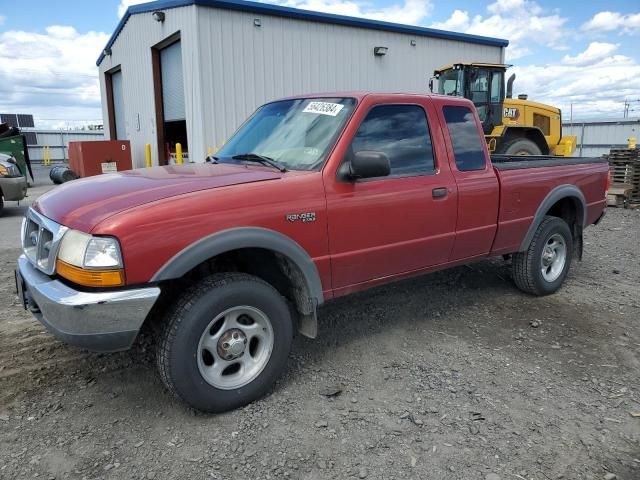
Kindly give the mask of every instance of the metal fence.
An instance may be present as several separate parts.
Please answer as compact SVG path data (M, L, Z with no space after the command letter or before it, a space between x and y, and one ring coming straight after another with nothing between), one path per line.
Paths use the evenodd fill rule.
M563 124L563 135L575 135L577 138L577 150L575 155L580 156L589 156L594 157L608 154L611 148L626 148L630 136L640 140L640 118L626 118L624 119L577 121Z
M48 152L51 161L59 162L68 160L68 143L71 141L85 141L104 140L104 135L102 131L80 130L48 130L26 129L22 132L26 135L30 160L35 163L41 163Z

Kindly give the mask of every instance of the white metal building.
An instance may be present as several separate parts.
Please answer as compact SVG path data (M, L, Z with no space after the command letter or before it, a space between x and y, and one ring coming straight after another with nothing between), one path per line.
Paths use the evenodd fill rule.
M151 143L153 163L165 163L167 149L172 151L178 140L193 161L204 161L209 148L219 147L259 105L278 98L302 93L363 90L425 92L434 68L457 61L504 62L505 40L302 10L240 0L162 0L129 7L98 60L106 138L130 139L135 167L143 167L145 144Z
M628 144L628 139L634 137L640 141L640 118L624 118L622 119L611 119L589 120L569 122L563 124L563 134L568 135L575 135L577 138L577 151L575 155L582 156L600 156L608 153L613 148L626 148Z

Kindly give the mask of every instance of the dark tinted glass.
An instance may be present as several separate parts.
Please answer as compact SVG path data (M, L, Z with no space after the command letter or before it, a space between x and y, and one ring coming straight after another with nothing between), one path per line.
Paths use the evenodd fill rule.
M383 152L388 156L391 168L391 175L414 175L434 171L434 159L431 139L428 128L425 112L421 107L413 105L385 105L375 107L370 111L358 130L352 142L352 153L365 150Z
M485 168L484 146L483 144L484 140L480 135L472 112L468 107L456 106L444 106L443 110L453 148L456 165L459 171L481 170Z

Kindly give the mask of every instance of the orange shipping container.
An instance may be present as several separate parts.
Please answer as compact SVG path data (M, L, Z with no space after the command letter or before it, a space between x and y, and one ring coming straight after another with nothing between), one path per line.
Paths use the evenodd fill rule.
M92 141L70 142L68 146L69 156L69 168L80 177L85 177L118 171L128 170L132 169L132 164L130 146L130 141L125 141L115 140L113 141Z

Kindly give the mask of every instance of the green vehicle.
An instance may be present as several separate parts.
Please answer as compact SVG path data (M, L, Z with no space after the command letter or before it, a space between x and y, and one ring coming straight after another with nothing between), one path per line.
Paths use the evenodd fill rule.
M27 177L27 173L29 173L32 180L34 180L25 137L18 128L10 126L6 124L0 124L0 153L8 155L14 158L19 169L23 176Z
M14 157L0 153L0 215L2 215L5 200L10 201L19 201L25 198L27 193L27 180L20 170Z

